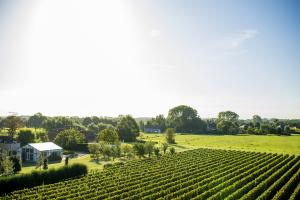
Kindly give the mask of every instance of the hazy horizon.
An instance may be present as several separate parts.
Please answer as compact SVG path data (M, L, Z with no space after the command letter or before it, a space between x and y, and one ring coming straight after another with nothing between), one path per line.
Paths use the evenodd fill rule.
M293 0L262 1L256 0L250 1L197 1L193 0L181 1L162 1L106 0L102 1L90 0L30 0L26 1L14 0L0 0L0 116L8 115L10 111L24 115L32 115L39 112L49 116L65 115L70 116L108 116L115 117L121 114L130 114L135 117L154 117L159 114L167 115L169 109L178 105L187 105L196 109L201 118L216 118L219 112L229 110L236 112L243 119L248 119L257 114L264 118L274 118L285 119L300 118L300 55L300 25L298 20L300 16L300 2Z

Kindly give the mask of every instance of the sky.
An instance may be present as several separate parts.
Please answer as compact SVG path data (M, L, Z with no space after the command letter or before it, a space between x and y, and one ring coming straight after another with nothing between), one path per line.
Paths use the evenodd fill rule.
M218 112L230 110L239 114L240 118L250 118L255 114L268 118L300 118L300 23L300 2L296 0L169 0L40 0L0 0L0 116L7 115L11 112L16 112L22 115L31 115L38 112L51 116L63 115L76 116L117 116L121 114L130 114L136 117L153 117L159 114L167 115L169 109L178 105L188 105L196 109L201 118L217 117Z

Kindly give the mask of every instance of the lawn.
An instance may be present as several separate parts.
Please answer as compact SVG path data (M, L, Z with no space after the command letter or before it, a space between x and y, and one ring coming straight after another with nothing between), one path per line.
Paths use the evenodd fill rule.
M101 162L97 163L91 160L90 155L85 155L77 158L75 158L69 159L69 164L75 163L79 163L87 165L88 169L90 170L99 169L103 169L103 164L108 163L106 162ZM31 171L36 169L34 164L32 164L24 163L24 164L20 173L30 173ZM59 167L64 166L64 161L60 162L62 163L49 163L48 166L49 170L51 168L55 168Z
M177 134L175 139L177 144L173 145L177 151L181 151L203 147L203 148L226 149L244 150L251 151L267 152L289 154L293 154L300 155L300 135L285 136L267 135L260 136L258 135L222 135L218 136L214 135L199 135L191 134L189 135ZM150 134L142 133L140 138L147 141L164 142L165 140L163 134Z

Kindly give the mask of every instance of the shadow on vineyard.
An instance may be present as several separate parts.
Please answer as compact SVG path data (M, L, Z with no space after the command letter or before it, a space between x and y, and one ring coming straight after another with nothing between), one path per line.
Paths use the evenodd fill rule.
M55 199L59 198L70 199L184 199L275 199L299 199L300 189L300 156L277 154L229 150L197 149L182 152L171 155L169 154L159 158L129 161L123 165L113 165L102 171L93 171L81 178L17 191L2 197L2 199L38 199L44 197L48 199Z

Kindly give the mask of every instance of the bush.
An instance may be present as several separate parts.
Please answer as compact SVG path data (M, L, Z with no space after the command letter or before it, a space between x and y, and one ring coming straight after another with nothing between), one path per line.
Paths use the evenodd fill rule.
M61 162L62 158L61 156L56 153L52 153L48 158L49 161L54 161Z
M20 171L21 171L21 166L20 159L19 158L15 156L11 156L9 159L13 162L13 169L14 173L16 173Z
M64 150L63 153L63 155L67 155L74 154L76 153L72 150Z
M171 154L175 154L175 148L173 147L172 146L169 150Z
M89 151L88 145L90 144L86 143L80 143L75 145L70 149L70 150L82 152L88 153Z
M82 164L76 164L78 163L70 165L61 167L56 169L52 169L43 171L33 171L32 173L28 174L22 174L17 176L5 177L1 178L0 181L0 194L8 193L13 191L18 190L25 188L29 188L40 185L45 184L49 184L58 182L69 178L78 177L87 173L87 166Z

